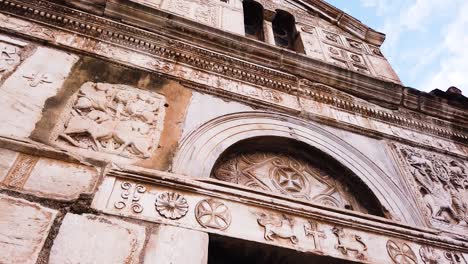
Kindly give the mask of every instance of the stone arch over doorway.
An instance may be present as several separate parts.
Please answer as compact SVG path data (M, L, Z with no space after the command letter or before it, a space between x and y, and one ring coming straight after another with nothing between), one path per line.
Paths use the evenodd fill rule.
M298 118L283 114L252 111L225 115L211 120L188 134L181 142L180 147L173 164L173 172L183 174L195 178L206 178L210 177L213 167L220 156L231 146L243 140L264 136L288 138L301 142L324 153L332 158L359 178L372 192L381 204L390 214L393 219L400 219L404 224L417 225L422 225L423 221L415 216L414 210L417 210L413 202L405 192L392 179L369 158L352 146L330 132L311 122L306 122Z

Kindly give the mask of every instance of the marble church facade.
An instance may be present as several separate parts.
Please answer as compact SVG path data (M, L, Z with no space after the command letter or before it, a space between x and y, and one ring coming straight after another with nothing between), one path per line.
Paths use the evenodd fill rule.
M322 0L0 0L0 263L119 263L208 264L252 263L261 264L319 263L436 264L468 264L468 99L456 88L428 93L404 86L380 50L386 36Z

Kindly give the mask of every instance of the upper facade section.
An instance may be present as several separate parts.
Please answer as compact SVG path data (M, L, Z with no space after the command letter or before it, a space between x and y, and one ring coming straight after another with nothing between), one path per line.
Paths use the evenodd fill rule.
M71 5L80 8L86 8L95 12L122 18L120 12L126 12L129 8L137 14L139 20L145 20L151 16L176 17L184 18L194 22L208 32L216 29L231 33L225 35L240 41L239 34L256 42L246 41L253 46L252 53L256 49L266 49L263 44L288 51L309 58L337 66L337 67L387 81L400 84L399 78L381 52L380 47L385 38L384 34L375 31L350 16L330 5L320 0L309 0L305 1L297 0L257 0L135 0L128 1L112 0L73 1L64 0Z

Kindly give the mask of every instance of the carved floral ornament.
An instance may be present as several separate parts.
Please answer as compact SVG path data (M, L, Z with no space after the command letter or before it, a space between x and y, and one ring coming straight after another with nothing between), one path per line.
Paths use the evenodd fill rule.
M185 198L181 195L177 193L173 192L165 192L160 194L157 199L155 205L157 210L159 214L167 218L175 220L175 219L179 219L185 216L188 212L189 206Z
M409 245L403 242L402 242L390 240L387 243L387 251L394 264L417 264L418 260L416 255Z
M164 106L165 100L163 96L124 85L88 82L82 85L69 110L67 118L59 134L58 139L62 143L83 149L112 154L132 158L148 158L153 150L157 147L162 129L165 111Z
M467 231L468 225L468 167L465 161L405 146L397 147L410 174L421 203L424 211L432 223L440 227L455 226L463 228Z

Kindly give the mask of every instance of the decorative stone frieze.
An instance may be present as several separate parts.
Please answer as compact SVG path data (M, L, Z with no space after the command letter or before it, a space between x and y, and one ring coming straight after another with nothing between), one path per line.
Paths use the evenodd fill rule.
M118 177L130 174L113 170L103 183L93 202L93 208L102 212L159 223L178 226L241 239L266 243L299 251L318 253L322 255L364 263L380 263L384 264L407 263L407 258L421 262L416 252L424 252L424 248L428 246L435 248L439 252L454 252L458 257L463 256L459 252L464 252L467 246L465 242L441 237L428 230L409 228L381 218L369 218L359 214L353 215L324 210L309 203L297 204L283 198L261 195L237 188L235 189L173 177L167 174L159 178L158 174L152 174L148 171L143 172L146 178L145 183L148 192L143 193L140 200L144 210L140 213L136 213L131 210L120 210L113 207L114 201L120 200L120 186L122 182L130 182L134 185L142 184L132 180ZM158 213L154 205L154 200L160 195L169 192L176 192L185 197L189 208L196 208L185 216L176 221ZM217 197L219 192L223 192L223 198ZM226 216L227 211L233 216Z

